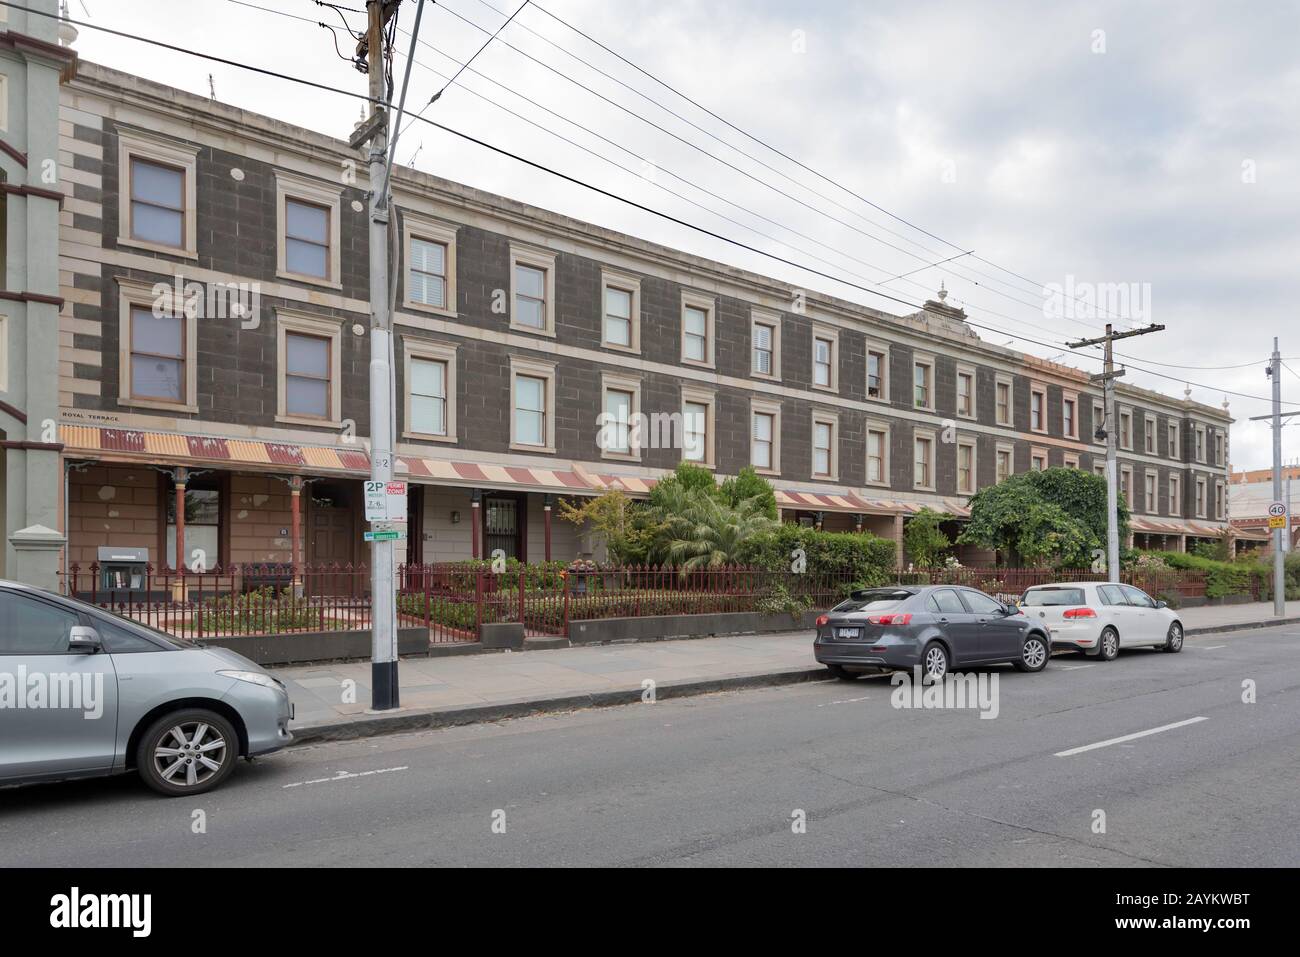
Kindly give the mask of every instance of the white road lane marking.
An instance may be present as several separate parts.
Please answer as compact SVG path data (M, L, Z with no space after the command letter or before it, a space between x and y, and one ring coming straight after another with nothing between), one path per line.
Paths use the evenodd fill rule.
M409 770L409 765L396 767L359 772L352 772L340 771L333 777L308 780L284 785L281 789L295 788L301 786L342 781L400 771Z
M1054 756L1065 757L1129 741L1208 720L1204 715L1150 729L1058 752Z
M831 702L818 704L818 707L822 707L828 705L837 705L858 702L868 700L869 695L855 698L836 700Z
M1093 664L1089 664L1065 666L1057 666L1057 670L1067 671L1072 670L1078 670L1080 669L1094 667L1095 663Z
M1228 647L1225 643L1224 645L1204 646L1193 646L1198 647L1202 650L1215 650L1224 648Z

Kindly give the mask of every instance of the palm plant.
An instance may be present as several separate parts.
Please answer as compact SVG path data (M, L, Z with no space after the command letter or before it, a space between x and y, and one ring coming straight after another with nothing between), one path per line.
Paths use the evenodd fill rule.
M656 509L656 518L663 526L654 548L654 560L680 568L684 572L733 564L737 561L743 543L751 537L774 531L779 524L765 515L762 502L757 498L743 499L733 507L702 490L677 487L668 491Z

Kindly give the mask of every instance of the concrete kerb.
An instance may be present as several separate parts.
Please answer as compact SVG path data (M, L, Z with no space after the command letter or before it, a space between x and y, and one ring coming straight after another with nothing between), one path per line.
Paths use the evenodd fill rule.
M534 715L634 704L642 701L642 689L634 688L492 704L416 710L390 715L363 716L353 720L316 724L293 729L295 746L506 720ZM655 686L656 700L694 696L733 690L777 686L832 679L829 670L819 666L760 674L664 683Z
M1300 617L1290 617L1288 618L1271 618L1264 620L1249 622L1242 622L1194 628L1185 628L1184 633L1185 637L1189 637L1227 632L1259 629L1271 627L1300 624Z

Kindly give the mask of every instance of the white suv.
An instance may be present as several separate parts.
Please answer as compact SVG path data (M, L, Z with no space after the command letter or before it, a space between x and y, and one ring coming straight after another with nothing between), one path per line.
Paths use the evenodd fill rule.
M1121 647L1158 647L1174 654L1182 649L1185 631L1178 615L1163 602L1154 600L1140 589L1126 584L1099 582L1075 582L1031 587L1023 595L1020 604L1024 614L1032 620L1037 619L1048 627L1053 648L1078 650L1104 661L1113 660Z

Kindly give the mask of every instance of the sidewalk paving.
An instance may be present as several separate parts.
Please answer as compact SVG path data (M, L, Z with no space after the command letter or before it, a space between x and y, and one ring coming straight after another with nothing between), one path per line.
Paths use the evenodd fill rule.
M299 744L494 720L546 712L634 702L642 697L644 680L653 680L658 698L823 679L830 674L813 660L810 630L770 634L574 647L550 650L448 657L403 659L400 666L401 711L367 715L370 698L370 662L343 663L272 669L287 686L296 711L292 728ZM1285 618L1273 618L1271 604L1230 605L1182 610L1187 635L1300 622L1300 601L1287 603ZM343 703L345 680L355 682L355 703Z

